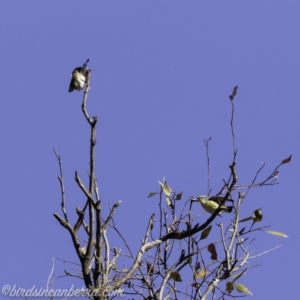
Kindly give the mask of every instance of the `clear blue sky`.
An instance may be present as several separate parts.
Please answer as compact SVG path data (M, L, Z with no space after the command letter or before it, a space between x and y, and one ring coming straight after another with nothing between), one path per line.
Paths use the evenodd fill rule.
M1 242L0 283L26 287L45 287L50 270L52 257L77 261L69 235L52 216L55 211L61 213L57 162L53 152L53 146L62 155L68 211L73 223L75 219L74 208L86 200L74 182L74 173L76 169L87 184L89 128L81 112L82 92L67 93L71 72L89 57L92 74L88 106L90 115L98 115L97 174L101 197L106 211L109 203L123 200L116 217L134 251L138 248L150 215L156 211L157 198L147 199L148 193L159 189L158 182L164 175L173 189L184 194L184 199L206 193L206 160L203 138L213 137L210 146L212 194L219 191L223 178L227 178L232 156L232 145L229 125L231 108L228 96L236 84L239 88L235 102L235 118L239 183L250 183L262 161L268 163L260 179L265 179L281 160L293 153L293 160L279 171L279 185L252 190L247 198L242 216L247 217L255 208L263 207L263 224L287 234L290 238L284 239L263 233L258 234L255 243L256 254L282 243L283 247L255 261L263 266L249 270L241 282L247 285L254 295L254 299L296 299L299 278L297 262L299 243L299 198L297 190L299 183L299 132L300 98L299 81L300 59L300 3L296 1L119 1L110 0L94 2L72 1L2 1L0 7L1 106L0 115L1 162L0 179L1 216L0 220ZM63 275L63 269L71 270L74 266L55 261L55 276ZM82 284L78 281L63 278L56 280L55 287L69 287L71 283ZM125 248L118 240L113 246Z

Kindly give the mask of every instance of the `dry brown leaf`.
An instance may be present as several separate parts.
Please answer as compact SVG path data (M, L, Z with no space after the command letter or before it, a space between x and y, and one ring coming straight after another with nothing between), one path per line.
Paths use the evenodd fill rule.
M175 281L179 282L183 282L182 281L180 274L177 272L171 272L170 277L171 278Z
M292 155L291 155L286 159L284 159L281 163L281 164L285 164L290 162L292 157Z
M209 246L208 244L208 249L207 247L208 251L213 255L211 255L211 259L216 260L218 260L216 249L214 244L212 242Z
M197 262L195 266L195 267L196 272L199 268L200 270L201 265L200 267L200 262Z

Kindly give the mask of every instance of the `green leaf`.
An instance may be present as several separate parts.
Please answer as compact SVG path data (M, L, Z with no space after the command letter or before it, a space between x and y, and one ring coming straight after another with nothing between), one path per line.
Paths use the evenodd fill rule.
M251 295L252 295L251 291L249 291L247 287L245 285L241 284L234 284L235 287L237 291L241 293L245 293Z
M183 192L182 192L178 194L177 193L175 200L181 200L182 198L182 196Z
M255 222L259 222L261 221L263 216L261 211L261 207L260 209L256 209L253 214L253 221Z
M112 264L112 269L115 271L117 271L117 264L115 263Z
M239 221L239 223L244 222L251 220L255 223L255 222L259 222L261 221L263 216L262 213L261 208L257 209L253 212L253 213L251 217L245 218Z
M159 181L158 181L162 189L166 196L171 196L172 189L166 184L162 183Z
M201 235L200 240L207 238L211 230L212 226L211 224L210 226L206 228L206 229L202 231Z
M234 281L233 282L237 280L243 275L245 274L245 270L242 272L231 276L231 278L234 278Z
M288 236L281 232L273 231L264 231L270 234L278 236L287 238Z
M253 219L252 216L251 217L245 218L239 221L239 223L248 221Z
M199 272L195 274L195 278L198 279L205 277L207 274L206 268L202 268Z
M232 291L233 291L234 287L232 282L227 282L226 285L226 290L227 290L230 295Z
M172 208L174 208L174 206L169 196L166 196L166 201L168 206Z
M158 193L156 192L150 192L147 198L150 198L156 195Z
M171 272L170 277L171 278L175 281L179 282L183 282L182 281L180 274L177 272Z

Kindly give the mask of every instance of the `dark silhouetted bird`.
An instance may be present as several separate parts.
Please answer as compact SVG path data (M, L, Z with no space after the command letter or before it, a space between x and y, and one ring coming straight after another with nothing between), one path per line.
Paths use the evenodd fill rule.
M70 84L69 88L69 92L72 92L74 89L79 91L83 89L86 82L86 68L87 64L89 61L89 59L87 59L87 60L83 65L82 67L78 67L74 69L71 75L72 78Z
M230 100L234 100L235 95L236 97L238 86L235 86L231 95L229 96Z

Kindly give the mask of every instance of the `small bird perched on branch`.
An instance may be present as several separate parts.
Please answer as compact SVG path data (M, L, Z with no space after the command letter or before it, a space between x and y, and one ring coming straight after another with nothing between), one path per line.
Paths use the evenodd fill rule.
M195 199L192 199L192 200L200 202L205 211L210 212L208 213L213 214L218 207L219 209L219 205L221 209L220 213L224 211L228 213L231 213L233 206L226 206L224 202L221 207L220 205L224 200L224 198L222 197L214 196L209 198L208 196L200 196ZM233 202L234 201L228 199L225 201L229 201Z
M87 60L83 65L82 67L78 67L74 69L71 75L72 78L70 84L69 88L69 92L72 92L74 89L79 91L83 89L86 82L86 68L87 64L89 61L89 59L87 59Z
M230 100L234 100L235 95L236 97L238 86L235 86L233 89L233 91L231 95L229 95Z

